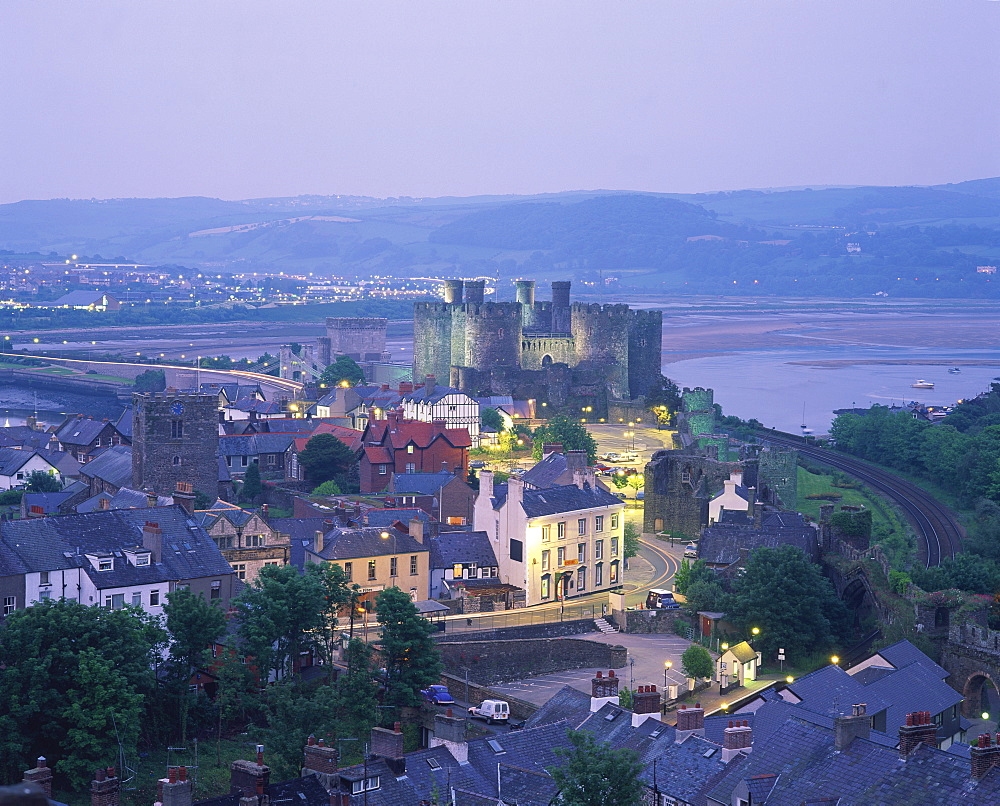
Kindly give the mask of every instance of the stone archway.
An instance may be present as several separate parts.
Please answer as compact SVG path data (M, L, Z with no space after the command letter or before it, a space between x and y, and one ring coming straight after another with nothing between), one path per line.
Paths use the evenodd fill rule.
M977 718L984 712L988 712L992 715L1000 714L1000 689L990 675L980 672L972 675L968 678L963 688L963 694L964 700L962 706L963 715L970 718Z
M551 366L553 363L552 355L546 354L542 357L541 366L544 368Z

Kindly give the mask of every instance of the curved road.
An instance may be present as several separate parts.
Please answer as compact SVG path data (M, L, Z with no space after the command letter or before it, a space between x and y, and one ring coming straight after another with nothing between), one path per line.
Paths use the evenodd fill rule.
M912 483L863 461L830 450L808 445L802 440L790 435L781 435L762 430L758 434L763 441L784 447L794 448L804 455L848 473L890 499L900 507L918 536L920 560L928 567L939 565L943 559L950 558L960 551L965 532L951 511L923 489Z

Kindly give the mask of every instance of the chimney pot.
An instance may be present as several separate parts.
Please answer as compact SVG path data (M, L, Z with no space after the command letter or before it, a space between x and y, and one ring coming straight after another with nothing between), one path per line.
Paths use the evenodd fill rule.
M106 774L104 769L97 769L95 776L95 780L100 782L105 780Z
M401 733L401 723L399 722L395 722L394 725L394 732L398 734Z
M316 738L314 735L310 734L307 739L307 745L311 746L315 744L316 742Z
M177 769L173 767L168 768L168 779L170 783L176 783L177 779ZM99 777L98 780L102 780Z
M178 770L178 781L183 782L187 780L187 770L186 766L181 766Z
M40 756L37 760L37 768L46 768L47 764L47 760L44 756Z

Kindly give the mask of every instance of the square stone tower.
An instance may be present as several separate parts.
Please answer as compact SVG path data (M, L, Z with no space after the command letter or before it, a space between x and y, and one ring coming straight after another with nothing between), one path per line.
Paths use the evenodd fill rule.
M218 495L218 478L219 420L217 395L181 393L169 389L164 392L134 394L133 403L132 485L137 490L150 489L159 494L169 495L175 490L177 482L190 482L195 490L214 500Z

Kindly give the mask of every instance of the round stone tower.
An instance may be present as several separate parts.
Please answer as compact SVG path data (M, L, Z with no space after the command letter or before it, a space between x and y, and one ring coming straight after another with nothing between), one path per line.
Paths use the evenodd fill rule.
M474 305L480 305L484 303L485 284L485 280L467 280L465 283L465 300L467 304Z
M464 282L461 280L452 280L444 280L444 301L448 304L461 304L463 301L463 292Z
M516 300L521 306L522 327L527 330L533 329L537 329L538 321L538 313L535 303L535 281L522 279L515 282L516 292Z
M628 373L628 339L629 309L627 305L609 305L576 303L571 306L571 325L575 347L577 364L584 364L594 368L601 367L607 374L609 391L612 397L625 400L629 397Z
M517 303L501 303L465 304L465 365L478 370L488 370L497 366L519 366L521 358L522 329L521 322L521 306Z

